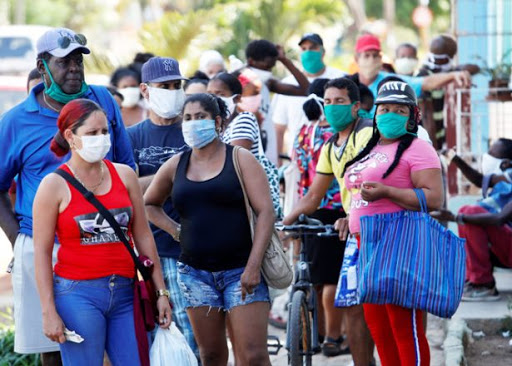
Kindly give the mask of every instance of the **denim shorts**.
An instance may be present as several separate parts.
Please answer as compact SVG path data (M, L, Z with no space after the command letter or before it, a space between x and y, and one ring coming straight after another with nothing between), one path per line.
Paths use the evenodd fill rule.
M228 311L237 306L245 305L256 302L270 302L268 287L262 276L259 286L255 287L252 294L246 294L245 300L242 300L240 279L245 267L222 271L213 272L196 269L179 261L177 265L178 271L178 282L184 296L187 308L204 306L215 307Z

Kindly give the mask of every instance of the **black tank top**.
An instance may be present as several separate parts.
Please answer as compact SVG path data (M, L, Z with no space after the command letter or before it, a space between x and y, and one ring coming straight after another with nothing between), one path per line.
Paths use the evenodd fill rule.
M252 246L252 242L249 223L245 207L243 192L235 170L232 157L233 149L232 145L226 145L226 156L223 168L219 174L213 178L200 182L189 180L186 176L192 151L184 152L178 164L172 191L172 201L179 214L181 223L181 250L180 261L195 268L211 271L218 271L244 267L247 263Z

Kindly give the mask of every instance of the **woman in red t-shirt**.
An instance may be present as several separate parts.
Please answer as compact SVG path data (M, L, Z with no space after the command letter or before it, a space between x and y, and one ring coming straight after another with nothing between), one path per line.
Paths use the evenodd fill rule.
M101 365L105 349L113 365L140 365L133 316L133 280L135 276L135 265L129 253L107 221L99 214L97 209L59 175L52 173L45 177L39 186L33 206L34 230L35 270L43 314L43 329L46 336L59 344L64 365ZM51 144L51 149L57 157L62 157L71 150L71 158L61 168L74 176L112 213L139 253L151 259L154 264L152 279L160 294L166 293L155 244L146 217L141 192L136 175L128 166L112 163L104 158L111 147L106 115L99 105L87 99L77 99L67 103L61 111L57 122L59 130ZM166 328L170 326L171 313L168 297L160 295L157 303L160 326ZM81 343L66 341L65 332L66 328L77 333L85 340ZM60 245L54 271L52 267L52 256L55 234Z

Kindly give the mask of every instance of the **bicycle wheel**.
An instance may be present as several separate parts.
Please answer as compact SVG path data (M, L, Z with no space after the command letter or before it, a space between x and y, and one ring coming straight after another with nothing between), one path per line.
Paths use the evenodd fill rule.
M310 366L312 362L311 337L310 318L306 300L306 294L302 291L296 291L293 295L292 299L290 319L289 318L290 325L289 329L290 333L290 342L289 359L291 366Z

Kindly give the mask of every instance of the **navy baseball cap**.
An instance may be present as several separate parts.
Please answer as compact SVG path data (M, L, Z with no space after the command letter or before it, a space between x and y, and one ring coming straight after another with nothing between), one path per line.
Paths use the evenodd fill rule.
M141 72L142 76L141 78L143 83L154 82L163 82L177 80L188 80L181 75L178 61L173 58L153 57L143 64Z
M299 47L303 42L307 40L319 45L323 46L323 41L321 37L318 34L314 33L307 33L303 35L299 43L298 42Z
M38 39L36 47L38 55L44 52L48 52L53 56L61 58L66 56L74 50L79 49L84 54L89 54L90 50L86 47L87 41L84 35L75 33L73 30L66 28L55 28L47 31Z

